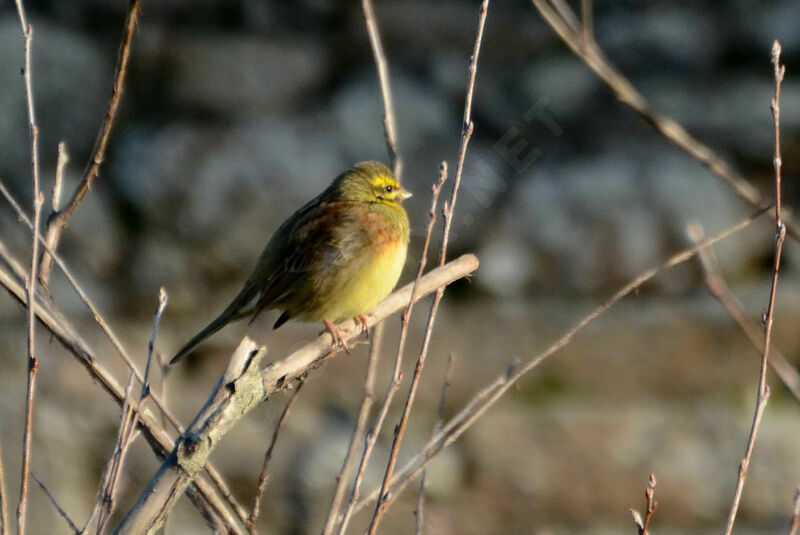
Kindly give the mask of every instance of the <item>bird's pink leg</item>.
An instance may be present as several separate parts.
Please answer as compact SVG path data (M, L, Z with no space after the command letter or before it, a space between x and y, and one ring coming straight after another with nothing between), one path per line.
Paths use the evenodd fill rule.
M341 333L334 323L326 319L322 319L327 331L331 334L332 340L332 349L335 349L337 345L342 347L343 350L349 354L349 348L346 343Z
M368 320L366 315L360 314L353 318L356 326L360 325L367 341L369 338L369 327L367 323Z

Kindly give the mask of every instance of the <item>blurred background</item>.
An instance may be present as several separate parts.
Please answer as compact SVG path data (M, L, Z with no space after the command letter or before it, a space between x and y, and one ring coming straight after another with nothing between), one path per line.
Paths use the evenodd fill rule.
M313 0L288 3L259 0L144 1L120 113L99 179L72 219L58 250L130 351L143 363L159 286L170 294L156 349L166 358L226 306L250 272L264 244L280 222L357 160L386 159L379 88L359 3ZM431 436L447 355L457 358L445 417L517 359L528 360L629 279L688 245L687 222L700 222L711 236L752 212L721 181L633 114L557 37L529 2L492 2L480 57L473 109L474 128L454 221L450 256L475 251L482 261L476 276L447 290L401 460L410 456ZM658 277L608 312L522 382L431 466L425 514L428 533L635 533L627 510L644 508L643 491L651 471L658 475L656 533L718 533L727 514L755 402L758 353L706 288L696 260ZM596 39L610 59L654 105L718 152L771 199L773 170L771 42L780 38L787 68L781 115L786 203L797 202L800 136L800 3L793 1L616 1L594 1ZM413 234L404 284L416 269L432 184L443 159L455 168L468 66L477 24L478 1L377 0L375 6L391 73L404 169ZM51 191L58 140L65 140L72 158L66 174L65 199L80 178L105 111L127 4L122 0L26 1L34 31L33 68L44 191ZM312 373L276 448L260 526L263 533L319 533L361 397L366 345ZM32 467L79 525L88 514L116 435L119 409L43 329L37 341L41 358ZM786 533L800 473L800 413L798 403L772 375L772 391L744 495L736 533ZM321 326L291 323L273 333L274 313L265 313L249 327L244 322L223 330L156 385L185 423L198 410L244 333L267 345L275 361L313 338ZM22 78L23 41L13 2L0 6L0 179L30 207L29 145ZM0 442L12 500L16 504L25 386L25 314L13 300L0 297ZM764 219L714 247L723 273L754 322L767 302L775 227ZM242 502L250 505L263 455L285 395L261 406L234 431L212 457ZM773 340L791 362L798 363L800 307L797 242L786 241ZM57 270L51 283L57 301L106 365L125 377L118 357ZM149 449L137 440L124 475L120 508L125 511L158 466ZM0 239L27 264L31 241L5 202L0 212ZM66 529L38 488L31 488L30 532L59 533ZM413 528L416 491L408 490L383 523L383 533L407 533ZM200 533L207 529L186 499L181 501L167 532ZM377 388L381 397L387 385L400 321L390 318ZM392 411L364 489L375 487L400 408ZM427 307L421 305L412 321L406 378L420 343ZM369 518L362 514L351 524L357 533Z

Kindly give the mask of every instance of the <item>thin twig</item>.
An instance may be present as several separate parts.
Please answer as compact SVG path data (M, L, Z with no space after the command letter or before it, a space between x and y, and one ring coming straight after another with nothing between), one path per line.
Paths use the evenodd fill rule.
M114 80L111 94L103 123L99 131L92 154L88 162L81 181L66 208L62 211L54 210L48 221L46 232L46 242L50 250L56 251L62 233L67 226L71 217L99 174L100 168L103 163L113 124L117 114L122 97L133 35L137 24L140 9L139 0L130 0L122 38L120 45ZM42 283L46 286L52 268L53 260L50 254L46 252L41 256L40 275Z
M69 155L65 141L60 141L58 145L58 156L54 184L52 192L52 212L55 213L60 210L60 206L64 172L69 161ZM40 267L40 281L41 279L41 265Z
M581 0L582 32L585 46L594 41L593 12L593 7L592 0Z
M27 374L26 406L24 432L22 440L22 451L20 496L16 514L18 535L24 535L26 528L26 514L28 493L33 422L33 414L38 361L35 351L35 316L32 305L35 299L39 246L37 238L43 197L40 192L39 181L38 126L36 120L31 68L31 49L33 34L33 27L27 23L24 8L21 0L15 0L24 38L24 59L23 76L25 88L31 147L33 218L33 232L30 269L26 284L28 313Z
M631 508L630 513L637 528L638 535L648 535L648 528L659 503L654 500L654 491L656 484L655 474L651 474L648 481L648 485L645 490L646 506L646 511L644 519L642 519L640 513Z
M145 400L150 395L149 374L155 343L160 323L169 298L163 286L159 292L157 311L154 314L153 324L149 341L144 375L138 400L131 397L134 383L134 376L132 372L126 392L126 399L122 412L121 422L116 445L109 464L103 486L97 501L98 510L96 533L100 535L104 530L114 509L117 490L122 469L138 423L141 408Z
M691 259L701 250L745 229L767 211L766 207L721 232L701 242L674 255L660 265L644 272L634 278L617 291L607 300L581 319L544 350L522 363L515 362L501 374L477 392L463 408L415 455L410 458L402 469L395 475L386 495L394 499L427 465L433 457L456 440L496 403L510 389L524 376L567 345L581 331L625 297L662 272ZM354 512L358 512L376 500L380 491L376 489L355 506Z
M81 532L71 519L64 509L59 504L52 493L44 483L32 472L31 476L48 498L60 516L65 520L72 532L77 535L81 534Z
M705 249L699 253L700 263L703 269L705 282L711 293L724 307L746 335L757 352L756 354L760 358L764 342L764 333L748 316L747 312L734 295L724 278L712 249ZM769 365L796 401L800 404L800 374L794 365L790 363L782 353L773 347L770 351ZM688 225L688 232L691 239L695 242L701 241L703 234L703 228L698 222Z
M432 436L434 436L440 431L444 421L444 410L452 378L455 361L455 356L451 353L448 358L448 362L446 368L437 413L437 417L434 426ZM415 534L420 535L424 532L424 507L426 491L426 477L427 471L423 470L420 476L420 484L418 496L417 509L415 512Z
M107 462L93 510L92 510L81 533L95 532L97 535L101 534L113 508L113 489L116 488L118 477L120 472L121 462L133 428L131 424L133 420L134 408L133 389L136 382L133 374L129 373L128 383L125 392L125 401L121 410L119 426L113 452Z
M790 530L788 535L797 535L800 530L800 487L798 487L795 492L793 503L793 512L790 523Z
M389 502L387 492L397 460L407 424L415 399L417 390L425 363L440 302L444 291L443 286L435 292L429 313L422 345L416 363L409 390L400 420L395 430L393 442L386 468L378 501L368 531L368 535L374 535ZM471 108L480 50L488 8L489 0L484 0L480 8L474 47L469 66L469 72L466 92L460 144L455 175L450 200L443 205L444 222L441 246L439 254L439 267L445 263L450 230L460 184L467 147L473 130L473 123L471 119ZM398 348L398 363L401 359L403 347Z
M7 510L7 494L3 463L2 454L2 450L0 447L0 535L6 535L9 529Z
M298 381L277 422L268 447L266 451L262 467L253 501L253 507L247 521L248 532L252 535L257 533L256 526L256 522L259 515L262 497L268 481L268 473L269 463L280 432L297 398L300 391L305 383L303 379Z
M619 100L631 108L668 140L676 145L705 166L714 174L728 184L741 199L753 207L762 208L766 206L765 202L757 188L738 172L716 152L695 138L675 120L654 110L648 101L633 85L609 60L594 40L587 43L576 15L564 0L531 0L534 6L545 20L568 47L612 89ZM788 231L795 239L800 239L800 227L784 213Z
M339 512L343 503L348 482L348 477L354 466L357 456L359 446L365 438L364 434L370 411L375 401L375 379L378 359L382 342L385 324L380 323L372 329L370 337L370 345L364 381L364 391L355 426L353 430L345 457L336 479L336 484L322 535L330 535L333 531L340 518Z
M395 175L399 179L402 173L402 164L397 151L397 142L396 125L392 94L387 61L383 48L375 15L371 0L362 0L362 11L364 16L370 43L377 69L384 110L383 121L386 144L390 159L390 164Z
M776 227L774 263L768 305L763 314L763 319L765 331L755 410L744 456L739 466L736 486L724 534L729 535L733 529L762 417L770 396L770 390L767 384L767 373L773 323L773 318L783 244L786 236L786 227L783 221L781 211L781 171L782 165L780 145L780 91L786 68L780 63L781 44L776 40L773 44L772 55L775 83L775 94L771 104L771 109L773 118L775 150L774 154L775 188L776 193L775 214Z

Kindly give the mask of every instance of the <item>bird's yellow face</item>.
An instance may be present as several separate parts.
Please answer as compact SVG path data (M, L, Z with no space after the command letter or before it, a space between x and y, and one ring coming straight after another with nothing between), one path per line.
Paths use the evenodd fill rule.
M333 185L338 197L353 201L366 202L377 202L392 206L399 206L402 201L410 197L411 193L404 189L386 166L378 162L371 161L359 163L338 178Z
M380 173L372 177L370 181L374 197L377 201L390 204L396 204L411 196L411 193L401 187L399 183L393 176Z

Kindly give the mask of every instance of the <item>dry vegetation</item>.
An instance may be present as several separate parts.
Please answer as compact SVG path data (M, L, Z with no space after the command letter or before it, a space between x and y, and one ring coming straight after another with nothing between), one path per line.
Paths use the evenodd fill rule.
M218 532L241 533L270 532L270 519L260 516L273 450L280 447L283 424L292 418L291 406L313 385L302 387L323 361L336 357L326 333L290 355L273 355L246 338L233 355L227 369L189 424L182 423L170 410L164 396L152 387L153 377L167 372L155 351L158 328L167 303L166 291L160 293L145 363L134 360L58 254L60 237L101 171L124 86L129 55L135 47L139 2L132 0L123 30L112 93L95 147L78 186L64 206L61 202L62 174L68 160L63 145L49 211L40 174L37 125L30 64L36 28L28 23L22 0L16 2L25 48L23 75L28 106L31 146L32 210L21 208L3 185L1 192L22 223L32 230L31 262L27 267L0 242L0 283L28 314L27 398L13 401L26 404L26 421L20 463L6 455L0 458L0 535L26 532L26 520L36 513L27 505L31 490L31 445L36 439L38 352L51 336L85 368L85 383L98 383L121 411L116 443L98 482L97 498L86 519L69 519L43 481L39 483L74 533L146 533L161 528L184 491L207 524ZM593 37L591 0L581 1L582 13L577 16L563 0L533 0L535 8L573 52L629 106L666 138L711 170L754 210L751 216L713 236L705 238L697 227L692 231L695 244L631 280L536 355L510 359L504 373L482 379L485 386L466 398L456 410L444 411L454 361L451 357L444 379L437 421L427 444L403 450L405 436L436 325L437 311L448 285L478 269L478 259L470 254L448 261L448 241L453 219L458 217L457 202L470 136L480 125L473 124L471 108L474 88L480 81L479 60L485 22L491 11L488 0L484 0L476 14L477 30L466 80L463 117L459 151L454 165L443 161L432 194L424 245L414 281L388 297L370 314L370 351L360 389L362 399L348 447L324 510L323 534L355 532L350 520L363 510L368 534L376 533L390 508L402 493L417 492L414 501L416 533L431 531L425 527L426 466L471 427L480 425L482 416L544 361L557 355L578 333L656 275L700 256L709 286L762 354L752 421L740 465L729 468L738 475L723 533L733 531L762 421L771 393L767 382L769 366L800 403L800 381L796 370L771 344L776 302L784 238L800 236L800 229L781 206L780 93L784 72L777 40L771 54L776 88L771 106L774 123L775 199L764 200L747 179L670 117L659 114L605 56ZM720 240L731 239L756 220L769 216L775 220L775 247L771 287L759 328L736 303L709 249ZM243 504L230 492L224 471L208 458L229 431L261 404L278 401L277 392L292 391L271 436L252 503ZM48 288L54 265L68 280L116 350L116 355L97 355L83 339ZM402 172L394 116L389 71L379 31L379 23L369 0L361 2L382 91L386 140L390 160L399 176ZM160 465L128 510L118 510L121 481L126 478L126 456L136 440L146 442ZM403 374L411 313L427 314L426 325L411 377ZM659 520L654 496L656 478L649 476L644 514L631 510L636 532L643 534ZM382 321L399 311L402 325L396 350L383 347ZM375 371L379 354L394 354L391 377L384 392L377 383ZM392 436L387 460L372 455L381 432ZM365 473L371 465L380 465L380 484L365 485ZM796 534L800 520L800 499L796 498L791 523L784 532ZM8 469L21 471L19 493L6 486ZM435 269L426 269L428 250L438 238L439 246ZM348 341L356 338L359 331L351 321L340 326ZM117 373L107 364L111 358L124 360L126 373ZM420 313L415 304L432 294L430 308ZM391 421L393 403L402 406L396 422ZM11 437L4 435L2 446L7 453ZM671 474L658 474L661 481Z

